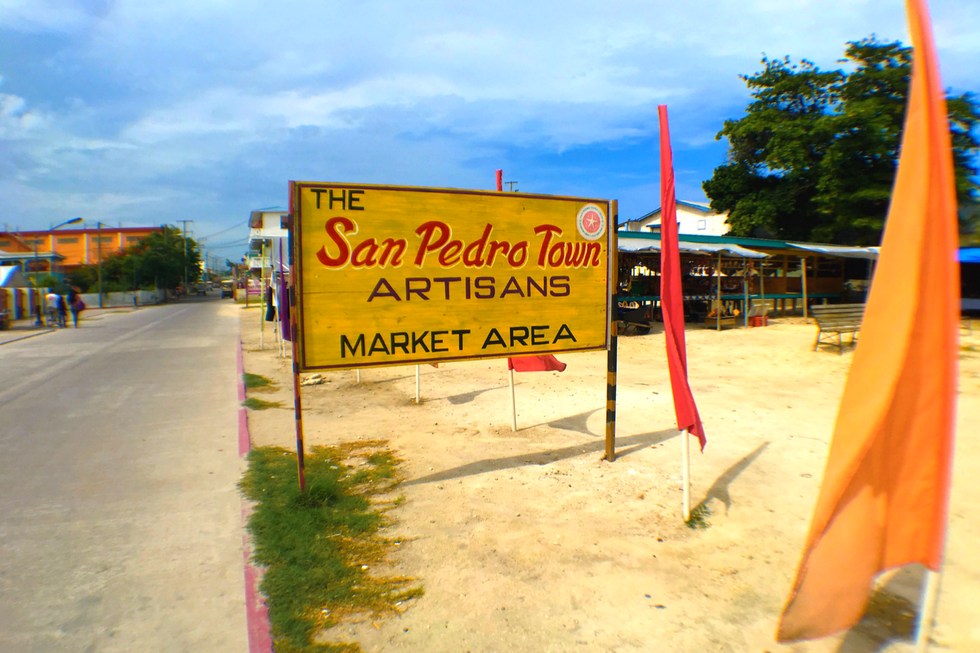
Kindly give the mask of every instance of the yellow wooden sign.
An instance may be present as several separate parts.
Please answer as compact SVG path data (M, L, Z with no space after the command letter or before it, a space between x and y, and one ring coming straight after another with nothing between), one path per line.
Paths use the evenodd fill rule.
M610 201L498 192L302 182L291 182L291 212L294 217L294 257L297 273L298 360L301 371L399 365L601 349L607 348L611 238Z

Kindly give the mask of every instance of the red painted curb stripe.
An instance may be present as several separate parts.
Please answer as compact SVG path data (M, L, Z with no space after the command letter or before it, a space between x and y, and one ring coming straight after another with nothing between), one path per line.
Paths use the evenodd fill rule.
M238 413L239 435L239 454L241 458L247 455L250 450L250 436L248 428L247 416L247 412L245 408L239 408Z
M261 576L260 571L250 563L251 554L249 537L246 529L243 538L244 573L247 629L249 646L249 653L274 653L273 644L267 606L259 594L258 587ZM241 406L238 411L239 435L239 456L245 456L250 450L250 434L248 429L247 410ZM240 402L245 400L243 355L240 339L237 348L238 395ZM243 528L247 523L249 505L242 499L242 514Z
M267 607L260 597L258 591L260 576L259 571L249 563L250 553L246 537L246 543L244 549L245 568L246 610L248 629L249 653L273 653L273 645Z
M239 403L240 403L246 400L243 376L244 372L242 345L240 339L237 348L237 356L236 365L239 383L238 384L238 397Z

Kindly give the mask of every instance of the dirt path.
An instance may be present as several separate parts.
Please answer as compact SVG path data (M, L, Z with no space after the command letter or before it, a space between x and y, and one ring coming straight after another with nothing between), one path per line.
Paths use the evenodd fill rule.
M328 373L324 384L304 389L307 446L383 437L406 462L405 505L397 511L405 542L398 571L421 579L427 594L399 618L350 625L350 634L368 651L515 651L830 652L908 651L909 609L917 599L919 570L907 570L894 577L871 609L874 614L848 635L794 646L774 644L775 622L786 598L812 512L851 353L810 352L815 328L791 317L767 328L716 332L693 327L688 333L691 382L707 431L708 447L692 460L693 500L706 499L711 512L707 529L693 530L681 524L680 443L674 425L662 334L620 339L617 462L601 462L604 429L605 353L563 355L568 371L517 376L518 432L511 432L506 365L502 360L422 367L422 405L414 405L414 366L363 371L358 385L353 371ZM980 334L976 329L961 359L959 422L948 553L936 639L951 651L980 651L980 559L980 508L972 481L980 475ZM292 409L290 365L271 348L258 351L258 310L241 311L246 370L273 378L280 389L260 396ZM249 413L254 445L296 446L291 409Z

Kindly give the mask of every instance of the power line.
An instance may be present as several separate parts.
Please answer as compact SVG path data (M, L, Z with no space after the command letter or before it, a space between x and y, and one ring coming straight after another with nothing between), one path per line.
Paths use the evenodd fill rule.
M213 243L205 243L206 246L211 247L215 246L216 244L229 243L247 243L250 239L246 237L241 238L235 238L227 240L219 240Z
M248 219L241 221L230 227L203 237L199 238L198 241L203 241L214 236L219 235L240 227L244 224L248 223Z

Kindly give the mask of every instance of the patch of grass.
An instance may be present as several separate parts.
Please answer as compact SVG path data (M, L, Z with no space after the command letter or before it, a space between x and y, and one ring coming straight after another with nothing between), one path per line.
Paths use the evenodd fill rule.
M706 503L701 503L694 508L691 512L690 518L685 523L690 529L707 529L710 525L706 518L712 513L710 508Z
M243 379L246 389L252 389L268 387L274 384L272 380L260 375L244 372L243 375Z
M271 408L281 408L281 402L270 402L255 398L249 397L241 404L245 407L254 410L265 410Z
M344 622L345 617L368 612L376 616L400 613L399 603L422 595L423 591L413 578L372 574L375 567L384 564L397 544L383 535L381 530L393 523L388 513L399 501L376 505L400 483L399 460L391 452L380 450L386 443L368 440L337 447L317 447L305 456L307 493L299 493L296 455L284 449L269 447L253 449L248 455L249 466L239 486L246 497L257 504L248 524L254 546L253 562L267 568L259 589L266 596L276 651L280 653L355 652L362 650L355 642L316 643L317 632Z

